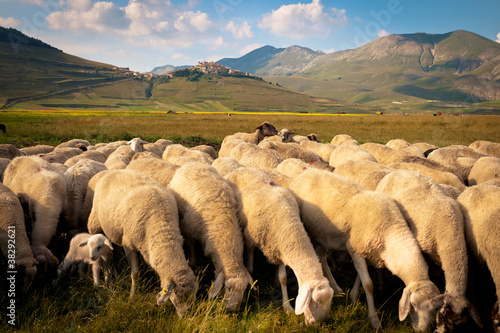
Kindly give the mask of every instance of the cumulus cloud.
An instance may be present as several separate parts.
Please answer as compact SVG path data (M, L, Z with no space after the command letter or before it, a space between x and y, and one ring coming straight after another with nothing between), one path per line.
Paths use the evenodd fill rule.
M75 0L69 0L61 3L60 10L52 13L47 16L48 27L52 29L67 30L78 33L95 34L104 34L114 37L125 37L127 42L139 46L147 45L174 46L190 46L197 42L205 42L208 32L213 31L214 25L207 13L190 10L199 2L195 0L189 1L187 5L175 5L168 1L146 0L129 0L125 7L120 7L109 1Z
M225 31L230 31L235 39L252 38L253 34L249 25L246 21L241 24L241 26L239 26L232 21L229 21L225 28L227 30Z
M22 25L22 22L19 20L15 19L11 17L6 18L0 17L0 26L6 27L9 28L13 28L18 27Z
M278 9L264 15L258 26L262 29L276 35L300 39L312 37L324 37L328 36L332 28L344 27L347 23L347 18L345 14L345 9L327 8L326 10L320 0L314 0L308 4L297 3L297 4L283 5Z
M377 33L378 37L384 37L389 35L389 34L386 30L382 29L378 32L378 35Z

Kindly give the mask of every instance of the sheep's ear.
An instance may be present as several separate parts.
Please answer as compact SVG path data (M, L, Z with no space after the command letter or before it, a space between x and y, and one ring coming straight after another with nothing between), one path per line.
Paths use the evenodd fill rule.
M80 242L78 246L80 247L84 247L84 246L88 245L88 240L84 240L86 241L82 241L81 244Z
M312 289L310 285L308 284L304 284L301 289L299 286L299 291L298 295L296 299L295 308L295 314L298 315L304 313L305 309L308 307L312 297Z
M111 250L114 250L112 245L110 241L107 239L104 241L104 244L108 246Z
M214 283L214 285L211 292L209 292L209 298L214 298L218 295L222 288L224 283L224 279L225 277L223 272L221 271L218 275Z
M411 293L408 286L404 288L402 296L399 302L399 320L402 321L406 318L410 310L410 299Z

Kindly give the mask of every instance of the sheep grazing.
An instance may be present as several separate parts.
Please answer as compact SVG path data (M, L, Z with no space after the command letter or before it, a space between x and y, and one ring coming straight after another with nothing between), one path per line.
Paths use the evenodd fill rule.
M486 155L479 153L473 149L465 146L454 145L432 151L427 158L430 160L437 162L446 167L450 169L450 171L458 175L466 182L468 178L469 173L477 159Z
M333 173L350 179L364 186L368 189L374 191L382 179L388 174L395 170L387 166L368 160L347 160L336 167Z
M66 142L64 142L55 147L57 148L55 149L64 148L77 148L83 150L81 151L85 151L87 150L86 147L91 146L90 142L86 140L78 139L73 139Z
M333 152L336 148L337 146L330 144L320 143L312 141L306 141L306 140L300 142L301 147L305 148L312 151L318 155L321 159L322 160L328 163L330 161L330 157Z
M9 265L14 264L18 267L24 268L25 279L23 288L25 288L30 284L37 272L37 267L38 261L33 257L33 253L30 247L30 243L25 228L24 215L22 207L16 195L9 187L0 183L0 249L2 253L8 260ZM12 266L9 270L14 270Z
M130 158L126 156L127 155L117 150L110 154L106 160L105 165L109 170L116 170L125 169L128 165L130 162ZM129 150L131 149L127 147L125 147Z
M465 240L463 216L457 201L449 197L431 178L413 171L397 170L384 177L379 184L376 190L393 198L402 208L401 210L410 228L422 250L433 262L441 267L444 272L446 289L444 295L444 305L438 310L436 332L446 332L467 321L470 315L480 327L482 325L476 310L466 298L468 263L467 248Z
M313 133L310 134L306 136L298 135L293 136L293 140L298 143L302 142L303 141L311 141L319 143L319 137L317 134Z
M457 199L459 203L464 216L465 226L465 232L467 243L475 257L481 262L486 264L490 272L496 287L497 300L493 307L492 314L494 332L500 332L500 313L499 309L500 289L500 248L497 241L500 237L500 226L498 222L500 219L500 187L484 183L466 189Z
M277 129L271 124L268 122L264 122L255 129L257 130L253 133L247 133L239 132L232 135L239 138L240 138L246 141L257 145L260 142L266 137L269 136L277 135L278 133Z
M271 149L277 151L281 159L294 158L300 159L306 162L319 162L320 158L317 154L307 149L305 149L296 144L288 143L276 142L268 141L264 141L258 144L259 147L265 149Z
M11 161L12 160L5 158L1 158L0 156L0 182L4 181L3 180L3 176L4 172L8 165Z
M367 270L366 259L379 267L386 267L395 275L402 279L406 286L399 304L399 319L403 320L411 313L414 329L422 332L429 327L434 311L443 304L443 298L435 284L430 281L428 275L428 266L415 239L396 202L385 194L368 190L364 187L344 177L320 170L308 170L295 178L289 186L298 202L303 223L310 237L325 249L347 250L352 258L366 294L370 321L375 329L381 326L373 301L373 284Z
M21 148L19 149L26 155L31 155L46 154L52 152L55 148L54 146L46 145L38 145L34 146Z
M246 142L246 141L241 138L234 135L229 135L224 138L218 153L218 157L230 157L230 152L231 154L232 149L241 143Z
M62 147L60 148L55 149L51 152L46 154L38 154L37 156L51 163L58 163L63 164L69 159L73 157L82 153L83 152L81 149L68 147Z
M323 273L320 263L309 238L300 219L300 213L296 202L290 191L275 184L265 171L254 168L240 168L229 174L226 178L234 188L240 206L238 212L246 244L250 255L247 265L252 273L253 261L253 249L257 246L271 263L280 265L279 270L279 275L283 296L283 307L288 311L294 311L288 302L288 295L286 285L286 274L285 265L290 267L294 272L299 284L299 290L295 305L295 312L298 316L304 312L306 324L314 324L327 318L333 295L333 291Z
M157 181L161 185L167 188L172 178L180 166L171 163L160 159L138 159L130 162L126 169L129 170L134 170L139 172Z
M237 215L237 203L233 189L217 172L214 168L205 164L195 162L185 165L177 170L170 183L169 187L174 193L179 209L181 234L188 240L194 240L202 243L204 254L212 259L215 269L215 275L216 279L210 297L215 297L224 285L226 294L224 298L225 308L229 311L238 311L247 286L252 285L253 281L243 263L243 238Z
M346 134L338 134L331 140L330 144L338 146L343 145L354 145L358 146L360 145L358 141L351 136Z
M207 154L214 160L217 158L217 154L216 150L212 146L206 145L198 145L190 149L195 150L203 152Z
M262 148L255 144L247 142L242 142L232 149L229 156L237 160L237 162L246 167L267 168L272 169L276 167L282 160L277 151L275 150Z
M182 157L187 157L193 160L210 165L213 161L213 158L205 152L188 148L180 144L173 144L168 146L167 147L162 156L163 160L170 162L174 164L179 164L183 161L178 159Z
M100 284L100 270L103 269L105 278L105 283L109 283L110 271L110 264L113 257L113 246L106 236L99 234L91 235L87 233L80 233L71 238L69 250L64 259L58 267L56 280L53 281L53 285L56 286L65 272L76 265L78 265L79 278L83 278L83 266L86 264L92 266L93 280L94 287L98 287Z
M147 142L142 140L139 138L134 138L128 142L127 141L127 145L130 145L131 150L135 153L141 152L145 150L144 148L144 144L147 144Z
M68 167L68 168L73 166L78 162L81 160L86 159L93 160L101 163L105 163L107 158L107 156L103 153L96 150L88 150L80 154L70 158L63 163Z
M468 180L468 184L471 186L486 182L487 181L496 179L500 179L500 158L492 156L487 156L477 159L470 171Z
M229 157L220 157L216 159L215 159L212 165L222 177L224 177L231 172L243 166L237 162L235 158Z
M66 181L63 174L57 170L54 166L40 158L35 156L24 156L15 158L8 166L4 175L4 184L8 186L19 198L22 204L26 204L28 208L30 216L32 220L31 245L34 257L40 262L48 261L54 264L58 264L58 260L47 247L56 231L60 216L64 209L66 204Z
M138 253L142 254L143 259L159 274L163 290L157 294L157 305L164 304L169 298L172 302L178 315L182 317L187 313L190 300L195 295L198 285L196 277L186 261L183 250L183 239L180 232L177 204L171 191L165 188L152 179L133 170L108 170L97 183L95 189L92 209L88 223L88 229L91 234L104 233L112 243L122 246L130 263L132 283L130 296L134 296L138 286L139 262Z
M25 153L14 146L10 144L0 144L0 157L3 158L13 159L16 157L25 155Z
M495 157L500 158L500 143L493 142L489 142L475 149L478 152L484 154L490 155Z
M93 176L89 181L87 185L84 202L80 211L79 223L82 227L83 230L87 231L88 218L89 218L92 208L95 188L98 182L105 174L109 172L109 170L105 170L98 173Z
M335 168L342 163L349 160L366 160L374 162L377 162L377 159L371 154L358 146L348 144L350 145L343 145L339 146L331 153L329 161L329 165Z

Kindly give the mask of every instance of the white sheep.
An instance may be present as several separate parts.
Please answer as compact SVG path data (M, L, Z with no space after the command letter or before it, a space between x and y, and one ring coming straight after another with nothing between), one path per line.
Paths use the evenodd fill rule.
M303 141L311 141L319 143L319 137L317 134L313 133L310 134L306 136L298 135L293 136L293 139L294 141L299 143Z
M28 147L20 148L21 151L27 155L33 155L44 154L52 152L55 148L54 146L46 145L35 145L37 146L32 146Z
M485 156L477 159L470 171L468 181L469 186L475 185L491 180L496 179L500 179L500 158L492 156Z
M368 152L374 156L379 163L386 165L393 163L400 162L406 162L408 158L420 158L425 160L423 155L417 147L419 153L415 153L415 151L404 149L395 149L391 148L386 145L375 143L370 142L360 145L360 148Z
M146 151L148 150L141 152L134 154L134 155L131 160L131 162L138 159L161 159L161 155L159 156L156 154L150 151Z
M8 187L0 183L0 250L7 260L8 266L7 270L11 271L15 270L14 266L24 268L24 272L25 276L23 288L27 287L33 279L37 272L37 267L38 261L33 257L33 253L30 247L30 243L26 232L23 209L19 200L15 193Z
M478 152L482 154L487 154L495 157L500 158L500 143L494 142L488 142L475 149Z
M353 145L358 146L360 145L358 141L351 136L346 134L338 134L331 140L330 144L338 146L343 145Z
M360 184L373 191L375 190L379 182L388 174L395 170L387 166L368 160L347 160L336 167L333 173L347 178Z
M159 139L154 143L157 145L161 146L164 151L165 149L168 145L170 145L174 143L170 140L164 139Z
M160 158L161 158L162 155L165 149L165 147L158 145L154 143L147 143L143 144L144 151L143 152L139 152L134 155L134 157L138 154L146 152L149 152L154 154Z
M415 239L395 201L384 194L368 190L364 187L344 177L320 170L308 170L293 180L289 187L295 196L299 205L301 217L307 231L311 238L325 249L347 250L352 258L366 293L370 321L375 329L381 325L373 301L373 284L367 270L366 259L379 267L386 267L395 275L402 279L406 286L399 304L399 319L404 320L410 312L416 331L423 331L430 325L433 311L443 304L443 298L435 284L430 281L428 275L428 266Z
M478 159L487 155L479 153L473 149L465 146L453 145L442 148L437 149L433 151L428 155L428 159L439 163L444 166L448 168L453 172L461 177L465 183L468 179L469 173L477 159Z
M204 152L188 148L180 144L173 144L167 146L162 156L163 161L164 160L175 164L183 162L179 160L175 163L179 157L188 157L197 161L207 164L211 165L213 159L211 156Z
M312 165L307 163L300 159L293 158L289 158L284 160L274 169L281 173L291 178L295 178L296 177L303 172L309 169L314 168Z
M481 262L486 264L490 272L496 287L497 300L492 311L493 326L495 332L500 332L500 313L499 309L500 289L500 248L497 241L500 237L500 224L498 223L500 219L500 187L485 183L483 183L466 189L457 199L464 215L466 240L469 247L476 258Z
M310 150L302 148L300 145L292 143L287 143L267 141L264 141L258 144L259 148L276 150L281 158L281 159L294 158L300 159L306 162L320 162L320 157L315 153Z
M84 150L81 148L85 147L85 148L91 145L89 141L81 139L72 139L70 140L62 143L57 146L56 145L56 149L63 148L76 148Z
M3 176L4 172L11 160L7 158L4 158L0 157L0 182L4 181L3 180Z
M253 133L247 133L239 132L232 135L239 138L240 138L246 141L257 145L260 141L262 141L265 137L270 136L277 135L278 131L277 130L273 125L268 122L263 122L262 124L257 127L255 132Z
M67 170L64 174L66 181L66 193L67 197L66 201L67 205L64 214L64 225L67 230L71 230L75 229L81 231L85 229L83 224L82 226L80 222L81 211L85 200L85 196L87 192L88 183L93 176L102 171L107 170L107 167L102 163L88 159L83 159L78 162Z
M87 232L88 217L89 218L92 208L95 188L98 182L105 174L109 172L109 170L105 170L98 173L91 178L88 182L84 201L82 207L80 211L79 224Z
M231 172L243 166L237 162L235 158L229 157L219 157L213 161L212 165L222 177L224 177Z
M329 161L329 165L335 168L339 165L346 161L351 160L366 160L374 162L377 162L377 159L371 154L358 146L349 144L347 145L343 145L337 146L335 150L331 153Z
M112 153L109 155L104 164L109 170L116 170L125 169L128 165L130 162L130 158L126 156L127 155L123 153L117 149ZM125 146L123 146L127 148L126 149L130 150L130 148Z
M215 297L224 285L225 293L224 301L226 310L235 311L239 309L246 287L254 282L243 263L243 238L237 215L238 206L233 189L218 173L213 167L199 162L195 162L183 166L177 170L170 183L169 187L174 193L179 210L180 220L180 229L183 236L187 239L201 242L206 256L210 257L214 265L216 279L210 297Z
M160 185L154 180L135 171L129 170L113 170L108 172L96 183L92 210L89 218L88 227L89 233L94 234L103 232L112 243L122 246L130 263L132 283L131 290L131 298L135 295L138 285L139 263L138 254L140 253L144 259L155 271L160 277L162 289L157 296L157 305L164 304L169 298L174 305L179 316L186 315L190 299L195 295L198 285L195 275L187 263L183 250L183 239L180 233L177 204L171 191Z
M64 259L58 267L57 274L57 278L52 282L55 287L59 282L61 278L68 269L78 266L79 277L83 279L83 271L84 265L92 265L93 281L94 287L98 287L100 284L100 270L103 269L105 278L105 283L108 284L110 275L110 266L113 256L113 246L106 236L99 234L91 235L87 233L79 233L71 239L68 252Z
M130 145L131 150L135 153L141 152L145 150L143 145L148 143L139 138L134 138L126 143L128 144L126 145Z
M15 157L27 155L22 151L18 149L18 148L11 144L0 144L0 157L3 158L14 159Z
M4 178L4 184L8 186L19 198L21 202L27 204L32 222L31 245L34 257L40 262L44 262L47 260L52 263L58 264L58 260L47 247L56 231L60 216L64 209L66 204L66 181L63 174L47 161L35 156L23 156L16 158L10 163L5 171Z
M295 312L298 316L304 312L306 324L312 324L324 320L328 315L333 295L333 291L323 273L320 263L309 238L300 219L300 213L296 202L290 191L275 184L265 171L254 168L240 168L229 174L226 178L234 188L240 205L238 212L246 244L249 251L249 260L246 264L251 272L253 265L253 249L257 246L271 263L279 265L279 275L283 296L283 307L288 311L294 311L288 302L288 295L286 285L286 274L285 265L292 269L299 283L299 290L295 305Z
M119 147L125 145L127 145L127 141L117 141L109 143L100 145L99 146L96 150L105 154L105 155L109 157L109 155L113 152Z
M203 152L207 154L214 160L217 158L217 154L216 150L212 146L206 145L198 145L191 148L193 150L195 150Z
M231 150L239 144L243 142L248 142L241 138L234 135L227 135L229 136L225 136L222 143L218 153L218 157L230 157Z
M337 146L330 144L325 143L321 143L313 141L312 141L305 140L300 142L301 147L305 148L312 151L318 155L321 159L323 161L328 163L331 155L336 148Z
M145 175L157 181L161 186L168 187L169 183L180 166L161 159L138 159L130 162L126 169L129 170L134 170L140 172Z
M268 168L271 169L275 168L282 160L277 151L270 149L261 148L257 145L249 142L242 142L233 148L230 153L230 157L232 157L238 161L242 165L246 167Z
M397 170L384 177L379 184L376 190L389 196L396 200L411 230L422 250L431 260L435 264L443 269L445 280L444 305L438 310L437 321L437 332L444 332L466 322L470 314L478 325L482 325L476 310L466 298L468 264L467 249L464 230L464 220L458 203L443 192L442 188L429 177L414 171Z
M51 163L58 163L63 164L70 158L80 154L84 152L81 149L68 147L64 148L58 148L49 153L35 155Z
M107 156L103 153L96 150L87 150L80 154L70 158L63 163L68 167L71 167L77 163L79 161L83 159L88 159L96 161L101 163L105 163L107 158Z
M438 146L424 142L418 142L420 143L415 143L412 145L420 149L423 153L425 157L432 151L439 148Z

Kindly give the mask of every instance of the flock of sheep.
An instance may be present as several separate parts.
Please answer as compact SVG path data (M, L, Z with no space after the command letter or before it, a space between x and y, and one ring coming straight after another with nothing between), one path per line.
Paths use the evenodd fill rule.
M477 141L468 146L437 147L426 143L411 144L398 138L385 144L369 143L361 144L349 135L336 135L330 143L320 143L316 135L300 136L286 129L279 131L266 121L252 133L236 133L225 138L218 153L210 146L185 147L167 140L147 143L140 139L92 145L86 140L71 140L56 147L44 145L18 149L11 145L0 145L0 239L2 253L7 257L8 228L16 227L16 265L25 270L25 286L37 276L37 264L47 262L58 267L58 279L71 267L91 264L95 286L99 285L101 268L107 284L114 246L122 247L131 267L131 297L138 288L139 253L159 276L162 288L157 297L157 304L172 302L179 317L186 314L199 286L193 270L196 260L194 244L201 243L205 255L213 262L215 280L208 296L214 298L224 289L224 306L229 311L238 311L246 289L253 285L253 253L258 248L270 263L277 265L284 310L304 315L305 324L313 324L328 318L334 293L342 292L331 273L327 259L328 251L348 251L358 275L350 294L355 302L361 284L366 294L369 320L375 329L382 327L373 300L373 284L368 271L368 265L387 269L406 284L399 303L399 319L404 320L409 314L415 331L426 331L435 322L437 332L448 332L471 318L482 328L480 317L473 304L466 298L469 256L487 265L500 296L500 203L500 143ZM50 246L61 230L73 236L67 253L58 256ZM286 265L295 273L299 287L294 310L288 297ZM430 277L429 267L437 266L444 272L445 291L440 291ZM493 329L500 333L500 314L497 301L492 311Z

